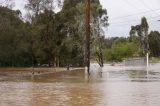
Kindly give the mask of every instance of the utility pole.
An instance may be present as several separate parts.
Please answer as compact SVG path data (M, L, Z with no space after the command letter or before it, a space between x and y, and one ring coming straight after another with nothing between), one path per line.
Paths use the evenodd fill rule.
M86 63L88 75L90 75L90 0L87 0L86 3L86 52L85 56L86 54L86 58L85 61L86 59Z

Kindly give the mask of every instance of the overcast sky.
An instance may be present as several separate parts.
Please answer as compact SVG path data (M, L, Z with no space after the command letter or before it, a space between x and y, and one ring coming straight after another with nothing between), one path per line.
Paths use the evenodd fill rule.
M134 25L140 24L141 18L142 17L144 16L147 17L150 28L150 30L156 30L160 31L160 22L156 21L160 19L160 0L100 0L100 1L103 6L103 7L107 9L109 18L109 22L110 26L108 28L106 35L107 37L116 36L125 36L129 35L130 28L133 24Z
M160 20L160 0L100 0L101 3L103 7L107 9L109 18L109 26L107 29L106 33L106 37L121 36L128 36L129 34L130 28L133 24L134 25L140 24L141 17L145 16L146 17L147 17L150 28L150 30L156 30L160 31L160 22L156 21L159 20ZM26 0L16 0L16 7L13 9L19 9L23 12L21 13L25 13L24 7L25 3ZM3 0L0 0L1 1Z

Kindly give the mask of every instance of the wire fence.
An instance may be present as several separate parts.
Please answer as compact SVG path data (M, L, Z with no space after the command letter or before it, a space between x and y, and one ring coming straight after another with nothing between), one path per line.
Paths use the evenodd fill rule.
M145 66L146 64L146 58L144 57L140 57L138 58L132 58L124 60L123 63L124 66Z

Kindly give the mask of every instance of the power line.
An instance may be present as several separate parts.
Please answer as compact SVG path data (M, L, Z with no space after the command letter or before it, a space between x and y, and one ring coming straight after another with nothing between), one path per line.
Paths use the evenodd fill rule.
M130 23L129 25L129 22L125 24L111 24L111 26L114 26L119 27L131 25L132 26L131 24L136 24L134 23ZM150 20L149 19L148 23L151 22L157 22L157 20L152 20L154 19Z
M148 10L148 7L151 11L152 9L142 0L138 0L142 3L141 4L145 5L143 6L146 7Z
M153 12L156 12L160 10L160 9L152 9L149 7L144 3L140 0L141 1L143 5L146 5L144 6L149 8L150 9L146 11L133 14L120 17L112 18L115 19L120 18L118 19L123 18L137 15L142 14ZM126 21L116 22L110 23L110 25L114 25L122 27L122 26L126 25L130 25L133 23L129 24L127 23L134 22L133 25L135 22L136 21L141 21L139 20L129 20L131 21ZM152 18L147 20L151 20L147 22L151 22L156 21L155 22L158 20L155 21L155 18L158 18L159 16L160 15L153 17L149 17ZM128 1L126 2L130 5L131 5ZM133 5L132 4L132 6L133 6ZM125 24L126 23L128 24Z
M123 21L117 22L113 22L109 24L118 24L131 22L136 21L141 21L138 19L136 19L134 20ZM156 17L148 17L147 20L151 20L156 19L154 18L159 18L159 16L154 16ZM150 18L151 18L152 19L150 19Z
M153 10L149 5L142 0L139 0L144 6L145 7L148 9L149 8L151 10ZM159 12L158 15L160 15Z
M147 5L146 2L145 2L142 0L138 0L137 4L138 3L141 2L141 4L149 10L152 10L155 11L151 8L149 8L151 7ZM132 3L127 0L125 0L127 4L128 4L133 7L135 7L133 8L139 11L140 9L135 6L134 3ZM141 6L140 5L140 7L141 7ZM158 15L159 15L159 14L158 13Z
M127 0L125 0L127 2L124 2L131 6L135 9L139 11L141 9L138 8L130 2ZM123 0L123 1L124 1L124 0Z
M150 10L142 12L140 12L133 14L128 15L119 17L115 17L111 19L119 19L129 17L142 14L146 14L147 12L147 14L152 12L159 11L160 9L159 7L158 9Z
M131 14L118 17L111 18L113 19L111 20L115 20L110 23L111 27L112 25L115 26L122 28L126 25L131 26L138 23L137 21L141 21L139 20L134 19L136 20L131 20L127 19L130 21L124 21L126 20L121 21L119 20L118 22L118 19L121 19L133 16L133 17L137 15L146 14L150 15L148 14L153 13L155 14L151 14L154 16L153 17L149 17L149 19L147 18L148 19L148 23L152 25L153 25L151 29L156 29L154 24L152 24L158 21L156 20L160 21L160 20L159 20L155 18L159 18L160 16L159 16L160 14L158 13L160 9L160 8L155 9L151 8L147 4L140 0L141 3L140 4L145 6L140 6L139 5L137 9L137 6L137 5L132 4L130 1L126 0L124 1L126 1L125 4L126 2L129 6L134 8L135 9L139 11L138 13ZM143 8L144 9L146 10L142 11L142 8L138 8L140 7L144 7ZM136 4L139 4L139 2L137 1L138 3ZM146 9L144 8L145 7L146 7ZM140 12L141 10L142 12ZM116 35L115 33L114 35Z

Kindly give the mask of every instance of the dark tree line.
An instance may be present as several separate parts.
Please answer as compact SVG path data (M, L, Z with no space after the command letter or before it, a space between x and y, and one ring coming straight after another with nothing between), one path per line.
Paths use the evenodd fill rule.
M160 33L157 31L151 31L149 35L149 39L148 37L149 41L150 51L151 56L156 57L160 57Z
M57 13L54 12L55 1L60 7L61 5L60 0L29 0L25 7L26 10L28 10L26 17L28 21L23 21L21 17L21 13L19 10L15 11L10 9L6 7L0 7L0 66L50 66L48 67L54 66L56 67L61 66L65 66L69 65L76 66L84 66L85 50L85 44L84 46L85 38L85 0L78 0L80 1L72 0L64 0L63 6L61 11ZM91 1L91 16L92 22L95 26L98 25L104 24L107 22L107 18L100 19L103 15L103 14L107 15L106 10L102 10L100 3L96 0ZM98 27L99 32L93 28L93 31L96 31L96 34L92 34L92 36L100 36L100 27Z

